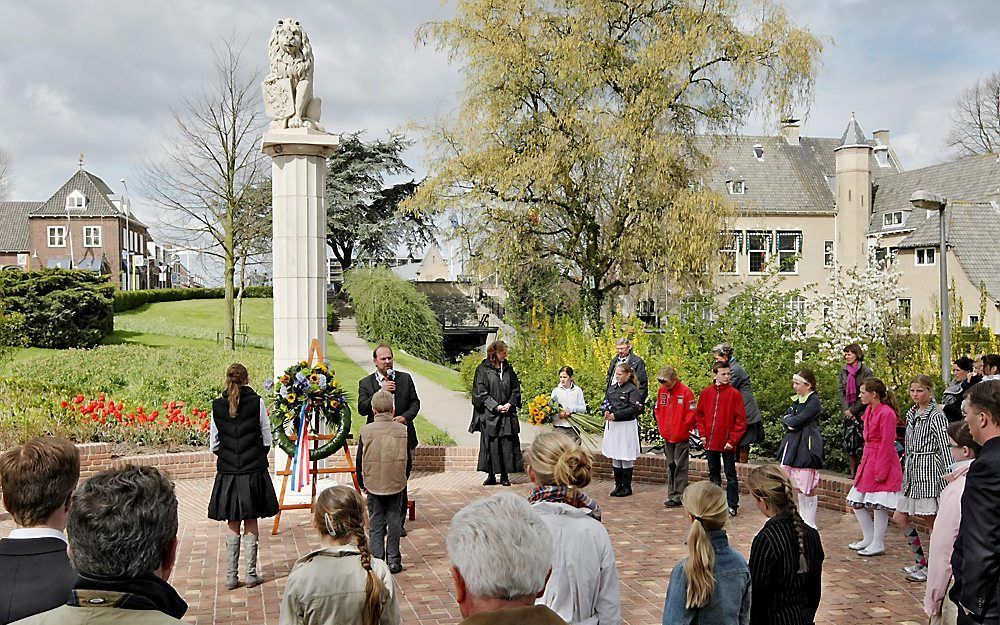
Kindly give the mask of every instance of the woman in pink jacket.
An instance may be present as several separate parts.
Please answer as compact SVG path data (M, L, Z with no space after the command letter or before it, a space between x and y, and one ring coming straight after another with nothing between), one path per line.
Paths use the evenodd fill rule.
M980 445L973 439L966 421L953 422L948 428L952 457L955 462L950 467L951 471L944 476L948 483L941 493L938 508L938 515L931 534L931 548L928 560L928 574L924 600L924 610L931 618L931 624L954 625L957 619L957 607L946 595L952 579L951 558L961 519L961 500L964 490L967 470L980 451Z
M863 533L863 539L848 546L863 556L877 556L885 553L884 538L889 519L888 510L895 509L903 478L900 460L895 449L895 441L898 410L884 383L876 378L866 378L859 391L860 400L867 406L864 416L864 448L853 486L846 499L853 508Z

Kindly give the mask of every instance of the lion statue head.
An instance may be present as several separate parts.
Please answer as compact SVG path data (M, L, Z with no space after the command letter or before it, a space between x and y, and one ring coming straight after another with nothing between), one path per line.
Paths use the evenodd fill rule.
M299 21L291 18L279 19L273 30L268 46L270 65L270 78L291 78L294 82L311 78L314 60L312 48L307 35L302 28Z

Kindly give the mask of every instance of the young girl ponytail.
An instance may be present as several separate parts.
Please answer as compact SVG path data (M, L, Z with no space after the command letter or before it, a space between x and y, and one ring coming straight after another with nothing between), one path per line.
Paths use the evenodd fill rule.
M226 373L225 390L229 405L229 415L232 419L236 417L241 393L241 388L249 382L248 372L245 366L239 363L233 363L228 368Z
M722 530L728 517L728 506L724 490L709 481L700 481L689 486L682 495L682 502L686 511L694 518L690 528L687 542L688 554L685 564L685 571L687 579L686 600L686 608L690 609L703 607L709 603L713 594L715 581L714 575L715 554L708 531Z

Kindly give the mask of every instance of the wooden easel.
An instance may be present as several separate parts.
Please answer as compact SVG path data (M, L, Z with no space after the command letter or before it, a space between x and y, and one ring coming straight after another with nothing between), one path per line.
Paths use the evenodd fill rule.
M282 511L287 510L312 509L317 495L317 483L320 475L325 475L343 473L350 473L356 490L360 492L356 469L351 457L349 445L353 440L353 436L348 434L343 450L346 460L346 466L329 467L319 468L319 460L312 459L311 463L312 489L310 502L300 504L285 504L285 497L288 490L288 481L291 474L292 457L287 455L285 469L274 473L283 478L279 498L279 509L275 517L272 529L272 535L277 535ZM315 411L313 421L312 450L313 454L319 447L319 441L329 441L335 436L331 434L320 434L319 411ZM311 366L314 355L322 362L322 356L318 339L313 339L310 349L308 362ZM288 436L292 442L297 442L298 435Z

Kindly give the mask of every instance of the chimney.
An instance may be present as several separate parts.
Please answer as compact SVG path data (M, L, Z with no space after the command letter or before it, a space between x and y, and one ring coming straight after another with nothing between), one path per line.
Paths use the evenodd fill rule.
M880 129L873 132L873 137L875 138L879 145L889 146L889 130L885 129Z
M781 121L781 134L789 145L799 145L799 137L800 131L799 120L794 118L786 118Z

